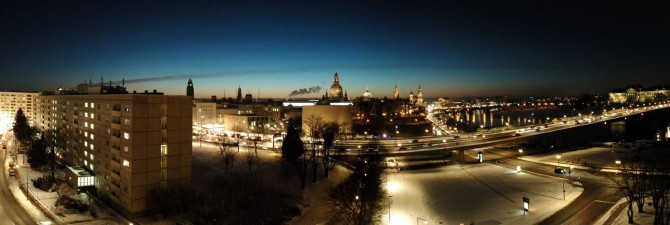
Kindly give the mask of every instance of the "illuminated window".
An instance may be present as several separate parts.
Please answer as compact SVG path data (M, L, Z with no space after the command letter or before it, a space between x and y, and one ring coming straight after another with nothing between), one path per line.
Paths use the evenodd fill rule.
M167 155L168 153L168 146L166 144L162 144L164 145L161 145L161 155Z
M92 154L91 153L89 158L93 161L94 159L94 155Z
M87 156L88 156L88 152L86 151L84 151L84 155Z
M95 104L96 103L91 103L90 106L90 108L94 108Z
M89 117L89 113L87 112L84 113L85 117Z
M128 152L129 150L128 146L124 146L124 152Z
M91 129L94 129L95 127L96 126L92 123L90 126Z
M77 183L78 187L91 186L95 185L94 184L94 177L92 176L89 176L85 177L78 177L78 181ZM91 163L91 169L93 169L93 165Z
M84 134L85 137L88 137L88 132L85 131Z
M87 148L88 146L88 142L86 141L84 141L84 144Z
M95 118L95 114L93 113L91 113L90 116L91 119L94 119Z
M84 165L88 166L88 163L85 159L84 164Z
M128 126L129 124L130 126L130 119L124 119L124 125Z
M94 170L94 164L91 163L90 165L90 169L93 170Z
M89 103L87 101L85 104L85 107L89 107Z
M124 106L124 111L126 112L130 112L130 106Z
M130 162L126 160L123 160L123 166L125 167L129 167L130 166Z
M94 134L90 134L90 139L93 140L94 140Z
M88 126L88 122L85 122L85 127L89 128L88 127L90 126Z
M126 132L124 132L124 138L128 140L129 138L130 140L130 134Z
M90 144L90 149L93 150L94 150L94 145L92 144Z

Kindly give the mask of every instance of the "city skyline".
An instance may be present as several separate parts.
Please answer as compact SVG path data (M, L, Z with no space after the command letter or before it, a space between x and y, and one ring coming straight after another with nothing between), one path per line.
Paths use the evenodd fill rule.
M301 2L281 3L256 1L252 2L154 4L146 2L120 4L79 2L65 5L53 3L4 3L0 26L7 34L0 38L0 90L51 91L58 86L73 87L77 84L91 80L97 84L102 76L106 82L125 80L129 91L157 90L170 94L186 95L186 80L193 78L196 98L207 98L212 95L233 97L240 85L243 92L266 98L286 98L293 90L321 86L321 93L295 97L320 97L330 84L334 73L340 73L342 86L351 97L361 96L368 86L374 97L391 97L396 82L404 99L421 84L426 97L581 95L585 93L603 92L633 84L649 86L670 84L668 58L668 20L665 5L652 2L619 4L584 3L575 8L570 2L552 3L518 2L509 4L482 2L457 3L427 2L420 5L402 2L360 2L328 3Z

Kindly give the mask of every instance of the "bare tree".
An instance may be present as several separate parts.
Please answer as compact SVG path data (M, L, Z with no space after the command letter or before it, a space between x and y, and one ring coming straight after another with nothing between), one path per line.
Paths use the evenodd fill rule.
M257 154L256 154L248 149L243 153L243 155L244 159L248 167L249 172L251 172L252 168L252 167L258 160Z
M337 123L330 122L325 124L322 135L323 141L323 147L321 150L321 155L322 163L324 170L324 177L328 178L329 171L333 169L336 163L331 159L332 151L332 147L334 143L336 137L338 136L341 126Z
M223 138L221 142L218 144L224 165L225 165L226 173L228 172L230 167L234 166L234 162L238 153L234 151L233 152L233 147L238 145L235 143L231 143L227 138Z
M65 150L66 142L66 133L60 128L51 129L46 131L42 133L42 137L46 146L49 160L50 161L52 173L51 178L55 180L55 171L57 162L59 156L62 156Z
M237 151L239 154L240 150L240 135L241 129L236 123L232 128L233 134L235 138L235 143L237 146Z
M259 154L257 153L258 147L264 143L263 136L265 133L267 129L266 129L265 125L262 125L254 127L254 131L255 131L252 137L249 138L249 142L250 140L254 149L254 153L257 155Z
M634 156L634 162L622 164L618 167L620 174L611 176L610 177L617 185L628 201L628 209L627 214L629 223L633 225L633 203L637 204L638 212L643 212L643 208L645 203L645 197L651 196L654 209L654 225L666 225L670 224L670 210L668 210L668 200L667 195L670 194L670 164L667 163L668 154L663 151L656 151L646 154L651 157Z
M307 137L309 137L311 149L311 159L312 171L313 183L316 183L318 165L317 154L317 149L318 145L321 141L322 135L323 135L324 127L325 123L322 117L313 114L308 117L305 121L304 127L306 132Z
M609 176L612 181L618 186L619 190L624 196L628 202L627 212L628 220L629 225L634 223L633 215L634 217L633 204L636 200L636 195L634 188L637 184L635 182L636 171L632 169L631 163L629 166L618 166L619 174L614 176ZM627 163L623 165L628 165Z
M369 224L375 224L380 222L380 213L386 204L385 200L386 192L382 187L383 181L382 177L383 171L381 159L376 153L370 153L362 156L355 164L355 172L330 191L328 199L333 211L333 215L345 224L354 224L358 225Z

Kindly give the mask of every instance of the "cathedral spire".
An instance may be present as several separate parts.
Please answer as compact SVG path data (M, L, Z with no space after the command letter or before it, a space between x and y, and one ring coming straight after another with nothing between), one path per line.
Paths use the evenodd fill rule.
M395 85L393 97L394 100L398 100L400 97L399 98L399 93L397 83Z

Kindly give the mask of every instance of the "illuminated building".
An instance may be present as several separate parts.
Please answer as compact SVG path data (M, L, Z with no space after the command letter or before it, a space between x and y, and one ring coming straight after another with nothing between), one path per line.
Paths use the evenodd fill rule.
M73 171L84 169L94 176L94 182L78 183L78 188L88 189L102 199L109 199L110 206L127 215L138 215L147 209L147 194L150 190L164 188L189 187L191 183L192 127L192 96L168 96L157 92L137 94L101 94L95 90L106 90L109 86L95 87L90 86L79 89L79 94L69 94L60 91L57 95L36 96L36 126L43 131L58 128L65 134L66 145L59 157L67 165L71 166ZM117 88L125 93L125 88Z
M396 82L396 84L394 90L393 96L393 100L396 100L400 99L398 87Z
M32 124L35 116L35 100L39 93L25 92L0 92L0 129L5 130L9 128L13 125L16 113L19 108L21 108L29 123Z
M609 93L609 99L610 103L642 103L649 102L662 101L666 100L670 95L670 90L664 87L656 87L644 88L640 85L634 85L624 89L616 89Z

